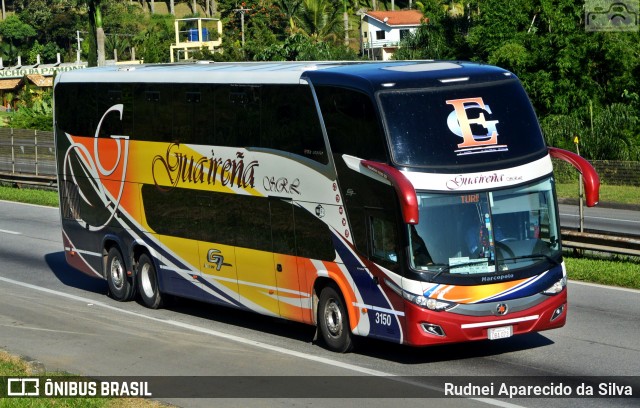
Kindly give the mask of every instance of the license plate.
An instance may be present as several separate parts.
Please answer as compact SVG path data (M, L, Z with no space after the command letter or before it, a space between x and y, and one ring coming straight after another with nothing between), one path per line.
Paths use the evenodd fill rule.
M507 338L512 336L513 334L513 327L511 326L503 326L505 327L501 327L489 328L487 333L488 337L489 340L493 340Z

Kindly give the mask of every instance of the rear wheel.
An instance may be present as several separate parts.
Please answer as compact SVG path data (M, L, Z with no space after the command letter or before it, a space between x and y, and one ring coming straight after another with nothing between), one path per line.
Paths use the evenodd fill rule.
M128 301L132 299L134 292L134 288L132 280L127 274L126 267L122 255L117 247L112 247L108 253L106 267L106 276L111 297L119 301Z
M157 274L155 267L151 259L146 254L142 254L139 259L138 263L137 280L140 296L144 304L151 309L156 309L162 306L163 302L162 296L159 290Z
M352 349L353 345L353 340L350 328L348 315L346 310L344 301L337 288L332 285L324 288L320 294L318 310L318 324L320 333L325 344L329 349L338 352L345 353Z

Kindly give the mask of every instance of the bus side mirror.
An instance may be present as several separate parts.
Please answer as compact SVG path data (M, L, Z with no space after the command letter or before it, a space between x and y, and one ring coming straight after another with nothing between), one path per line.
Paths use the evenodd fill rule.
M554 147L549 147L548 149L550 156L567 162L577 169L583 175L583 183L585 190L586 203L588 207L592 207L598 204L599 200L599 192L600 182L598 174L593 167L587 160L572 152Z
M394 187L400 203L403 219L406 224L418 224L419 220L419 213L417 197L414 187L408 179L397 169L383 163L366 160L362 160L361 164L365 168L381 177Z

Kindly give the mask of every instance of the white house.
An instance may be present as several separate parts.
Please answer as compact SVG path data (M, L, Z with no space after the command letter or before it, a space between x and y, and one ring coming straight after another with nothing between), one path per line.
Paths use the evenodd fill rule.
M399 11L370 11L364 13L361 26L362 44L363 52L367 54L371 59L378 60L389 60L397 48L401 39L410 32L415 32L423 20L428 21L420 11L416 10L403 10Z

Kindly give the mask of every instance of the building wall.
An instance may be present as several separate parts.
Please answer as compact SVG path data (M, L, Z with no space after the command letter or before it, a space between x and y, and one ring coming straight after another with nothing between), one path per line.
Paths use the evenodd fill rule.
M400 42L401 30L408 30L413 33L417 30L417 27L405 26L400 26L392 27L375 19L364 17L361 28L362 32L364 54L375 60L381 60L385 61L391 59ZM384 31L385 34L384 39L377 39L377 31Z

